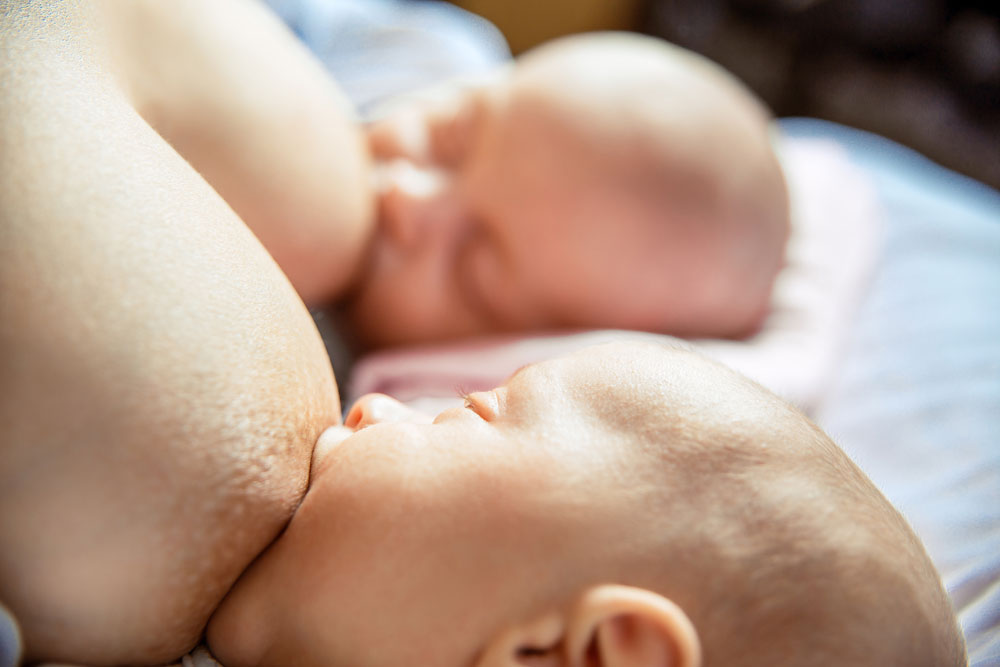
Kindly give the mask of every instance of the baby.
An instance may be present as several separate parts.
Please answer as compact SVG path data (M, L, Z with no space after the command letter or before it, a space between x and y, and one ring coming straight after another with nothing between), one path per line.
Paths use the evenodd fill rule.
M499 332L568 328L627 328L689 336L741 337L753 332L766 314L772 283L781 265L789 227L786 188L770 143L767 112L751 93L723 70L694 54L652 38L625 34L592 34L561 39L530 52L489 82L475 87L446 86L431 103L412 102L368 127L369 141L376 164L378 223L369 261L345 310L359 340L368 346L385 346Z
M309 490L286 531L244 574L213 617L207 637L216 656L227 665L499 666L516 665L749 665L956 666L965 664L963 644L949 602L922 547L904 520L844 454L805 417L755 384L683 347L618 342L524 368L495 390L466 396L465 407L443 412L432 422L382 395L368 395L352 408L344 426L326 431L315 448Z

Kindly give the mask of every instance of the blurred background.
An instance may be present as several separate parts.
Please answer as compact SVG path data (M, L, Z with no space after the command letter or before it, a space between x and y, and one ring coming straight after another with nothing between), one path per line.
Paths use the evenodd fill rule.
M1000 189L1000 1L990 0L453 0L454 4L490 20L502 31L515 55L556 36L591 30L631 30L658 36L706 55L743 79L780 116L812 116L875 132L914 148L939 163Z

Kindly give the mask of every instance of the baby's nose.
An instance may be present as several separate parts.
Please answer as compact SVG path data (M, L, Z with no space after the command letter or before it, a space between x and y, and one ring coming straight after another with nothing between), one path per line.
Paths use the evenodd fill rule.
M380 196L380 217L385 233L396 244L405 248L410 248L446 231L458 212L453 201L452 177L449 172L436 168L416 165L404 158L376 167L376 189Z
M373 393L362 396L353 404L344 421L343 425L356 431L377 423L431 423L432 418L419 412L384 394Z

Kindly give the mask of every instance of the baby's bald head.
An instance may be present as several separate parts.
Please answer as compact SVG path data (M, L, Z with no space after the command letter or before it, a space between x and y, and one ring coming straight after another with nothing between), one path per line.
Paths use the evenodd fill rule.
M653 436L632 440L636 477L630 484L649 493L635 504L633 516L642 543L628 567L650 579L633 582L664 594L684 609L699 632L706 665L748 666L857 665L966 665L963 642L949 599L930 560L911 528L871 482L821 430L791 406L735 373L692 354L679 353L671 365L684 391L631 417Z
M442 412L435 420L417 418L384 395L359 400L344 426L329 430L314 461L309 491L287 530L247 571L217 613L207 633L214 652L228 664L326 664L506 667L540 664L562 667L670 664L690 667L963 665L964 648L949 601L920 543L900 516L837 447L801 414L755 384L683 347L615 343L526 367L495 390L470 394L464 407Z
M755 328L764 312L775 275L781 267L790 224L787 188L771 143L770 114L750 90L722 68L696 54L655 39L630 33L576 35L546 44L518 59L504 94L511 123L543 125L556 150L565 152L568 162L590 165L620 189L659 212L654 218L665 229L664 256L669 257L669 246L683 247L691 266L675 266L669 279L685 285L686 300L674 308L689 309L694 326L715 335L741 335Z

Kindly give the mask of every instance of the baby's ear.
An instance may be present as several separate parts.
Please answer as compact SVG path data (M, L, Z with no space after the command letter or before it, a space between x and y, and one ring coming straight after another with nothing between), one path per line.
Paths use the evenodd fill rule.
M685 612L671 600L648 590L618 585L600 585L586 591L575 608L567 634L566 651L569 667L584 667L596 665L603 667L701 667L701 649L696 630Z
M475 667L701 667L700 643L693 625L681 608L667 598L647 590L618 585L600 585L588 589L568 613L552 613L506 631L492 640Z

